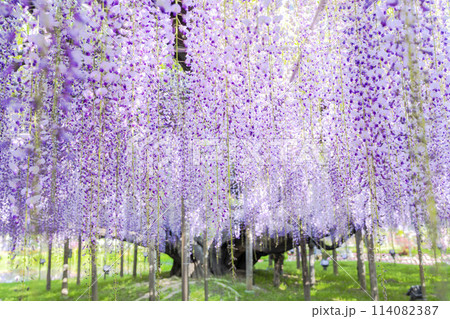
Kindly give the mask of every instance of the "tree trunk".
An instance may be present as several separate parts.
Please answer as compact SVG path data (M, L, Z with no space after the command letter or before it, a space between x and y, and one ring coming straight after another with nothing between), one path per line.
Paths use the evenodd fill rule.
M301 261L299 247L297 247L299 246L295 247L296 257L296 261L297 269L301 269Z
M309 257L308 261L309 271L309 275L311 286L315 285L316 282L315 277L315 257L314 250L315 246L311 239L311 241L309 243ZM297 263L299 262L298 260Z
M311 295L310 293L311 289L311 285L310 280L308 274L308 257L306 240L302 231L301 235L300 244L301 255L302 269L302 276L304 291L304 295L305 301L310 301L311 299Z
M51 265L52 247L52 242L49 242L48 251L48 258L47 273L47 277L46 290L49 291L51 290Z
M137 268L138 252L138 247L136 243L134 243L134 249L133 266L133 275L132 273L133 278L136 278L137 276Z
M124 246L123 242L121 242L120 253L120 277L122 278L124 275Z
M275 287L279 287L281 283L281 279L283 271L283 265L284 257L284 253L278 253L280 254L275 254L273 255L274 259L274 271L273 284Z
M149 251L148 256L149 254L149 300L152 301L156 301L156 266L157 268L156 261L156 249L154 244L150 244Z
M273 255L271 254L269 254L268 259L268 267L272 267L273 263Z
M77 285L80 285L81 283L81 266L82 248L82 240L81 235L79 235L78 240L78 248L77 255L78 253L77 268Z
M188 230L187 226L185 208L183 195L181 201L181 214L182 222L181 229L182 227L181 242L182 256L181 260L182 266L181 264L182 286L182 301L189 301L189 266L190 258L187 234Z
M357 231L355 235L356 247L357 266L358 280L360 285L363 290L366 290L366 279L365 268L365 264L362 258L363 252L363 248L362 233L361 229Z
M208 272L214 275L221 276L232 272L231 264L230 241L228 241L228 234L223 234L222 244L217 247L217 242L210 243L208 251ZM271 254L282 253L291 250L297 245L291 235L274 238L253 238L253 263L255 264L260 258ZM165 253L169 255L173 260L173 265L169 275L182 277L181 269L182 267L182 251L181 238L174 241L166 241L165 246ZM244 274L246 270L246 242L245 227L243 227L240 236L234 239L233 243L235 262L235 269ZM195 269L190 269L191 277L203 278L203 263L199 262L204 259L203 253L204 239L200 237L196 237L191 241L195 247L192 252L191 264ZM332 250L331 246L321 243L325 249ZM305 271L309 272L308 266Z
M91 242L90 248L91 258L91 300L94 301L98 301L98 291L97 274L96 253L96 244L95 242Z
M376 265L375 261L374 240L373 234L367 234L366 239L367 237L367 249L369 268L370 285L371 291L371 295L374 300L374 301L378 301L379 299L377 280Z
M421 248L421 240L422 242L420 231L416 226L417 249L418 248L419 267L421 286L423 299L425 299L426 295L425 277L424 273L423 260L423 254Z
M63 265L62 287L61 293L64 297L68 295L68 275L69 275L68 271L69 265L68 266L69 258L69 241L68 237L65 241L64 246Z

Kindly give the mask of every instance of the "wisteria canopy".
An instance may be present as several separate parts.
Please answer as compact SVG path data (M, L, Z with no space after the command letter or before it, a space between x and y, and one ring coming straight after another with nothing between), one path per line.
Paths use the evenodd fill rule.
M436 237L442 227L448 227L449 207L450 8L448 1L414 0L345 1L217 0L150 1L146 0L9 0L0 2L0 235L9 238L12 250L24 246L29 235L39 233L52 239L79 236L91 242L100 236L122 239L138 236L144 245L157 245L162 252L166 242L180 238L183 209L191 240L206 233L218 246L225 238L237 238L248 225L256 236L291 236L297 243L302 233L319 238L345 235L350 227L372 233L392 227L409 226Z

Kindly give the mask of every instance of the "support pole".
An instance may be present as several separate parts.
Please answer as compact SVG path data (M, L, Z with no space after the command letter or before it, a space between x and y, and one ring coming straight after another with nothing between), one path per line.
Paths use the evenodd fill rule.
M301 269L301 260L299 247L297 247L299 246L295 247L296 257L296 263L297 269Z
M360 229L358 230L357 230L355 234L356 250L357 264L357 268L358 280L360 285L363 290L366 290L366 281L365 264L363 260L363 249L362 230Z
M134 249L133 266L133 278L136 278L137 276L137 268L138 252L138 247L136 243L134 243Z
M68 270L69 266L68 261L69 263L69 238L67 238L64 243L63 265L62 288L61 293L64 296L68 296L68 278L69 274Z
M91 240L90 250L91 254L91 300L94 301L98 301L98 291L97 274L96 253L96 242Z
M122 278L124 275L124 245L122 241L121 240L120 249L120 277Z
M189 250L187 236L187 227L184 200L183 195L181 199L182 231L181 239L182 257L182 264L181 268L182 274L182 301L188 301L189 299Z
M315 257L314 250L315 246L312 240L309 243L309 257L308 261L309 267L309 274L311 285L311 286L315 285L316 282L315 277Z
M51 290L51 266L52 248L52 243L50 240L48 247L48 256L47 273L47 277L46 290L49 291Z
M204 295L205 301L208 301L209 297L208 276L208 258L209 252L207 240L207 229L205 229L204 236L203 258L203 262L204 270L203 269L204 275Z
M338 276L338 269L337 256L337 252L335 247L332 251L333 263L333 272L335 276ZM332 243L334 247L335 245L335 241L334 237Z
M246 230L246 283L246 290L249 291L253 290L253 240L251 228L248 224Z
M422 295L425 300L426 295L426 291L425 278L423 263L423 253L421 247L422 237L419 229L416 226L416 234L417 244L419 263L419 269L421 285Z
M81 284L81 266L82 248L82 240L81 235L79 235L78 240L78 248L77 252L78 256L77 265L77 280L76 284L79 285Z
M371 290L371 295L375 302L379 300L379 295L377 281L376 267L375 258L374 243L374 239L373 234L367 234L367 251L369 267L370 286Z
M304 294L305 301L311 301L311 295L310 293L311 289L311 285L310 280L308 274L308 260L307 262L308 257L306 239L303 233L303 231L301 231L300 246L301 255L302 269L302 278L303 282Z
M149 300L152 301L156 301L156 251L154 243L150 244L148 255L149 257Z

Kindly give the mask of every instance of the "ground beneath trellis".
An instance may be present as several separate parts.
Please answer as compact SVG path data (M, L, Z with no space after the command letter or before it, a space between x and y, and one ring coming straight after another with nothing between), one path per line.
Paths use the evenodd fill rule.
M303 300L303 288L301 284L301 273L296 267L296 261L286 261L281 285L277 288L272 286L273 269L269 267L266 257L262 262L256 263L254 275L255 288L253 293L246 293L245 278L241 277L234 279L230 276L209 279L209 300ZM316 276L317 282L311 292L312 300L370 300L369 296L363 291L358 286L352 279L356 279L356 261L340 261L339 275L335 276L330 266L325 272L316 262ZM45 280L22 283L6 283L0 284L0 299L5 300L89 300L89 278L85 278L80 286L76 285L74 279L69 279L69 295L66 299L60 296L61 280L53 280L51 292L45 291ZM409 300L406 293L411 285L419 284L418 266L388 263L378 264L380 298L384 299L383 292L386 291L387 299L405 301ZM123 277L111 276L99 279L99 300L148 300L147 274L143 271L135 278L129 275ZM441 263L437 273L434 266L425 266L427 284L428 300L450 300L450 266ZM168 277L168 272L163 272L158 280L158 286L159 300L181 300L181 279L176 277ZM202 280L190 280L190 300L204 300L204 285Z

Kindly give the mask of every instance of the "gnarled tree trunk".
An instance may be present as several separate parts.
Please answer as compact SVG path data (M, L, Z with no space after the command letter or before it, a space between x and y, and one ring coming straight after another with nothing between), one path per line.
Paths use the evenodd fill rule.
M214 242L207 248L204 247L204 239L199 237L193 239L193 248L192 252L197 254L198 256L189 255L186 257L187 263L194 267L194 271L190 271L190 277L202 278L204 274L204 265L203 261L206 250L208 250L207 267L209 273L218 276L231 273L231 264L229 232L224 232L222 244L219 246ZM292 236L290 235L276 238L263 238L261 237L253 238L253 265L263 256L267 256L271 254L283 253L294 248L296 244ZM181 276L181 268L182 264L181 259L182 252L180 240L175 237L167 237L165 245L165 253L169 255L173 260L173 265L170 274L172 276ZM233 239L234 256L235 260L234 264L237 273L245 273L246 269L246 236L244 224L238 238ZM339 247L344 241L341 239L335 242L335 246L330 246L320 241L316 241L321 248L327 250L331 250L335 247ZM308 266L308 257L306 259L306 272L309 273ZM305 238L305 244L307 249L307 238ZM352 229L350 234L354 234ZM308 253L306 250L306 257Z

